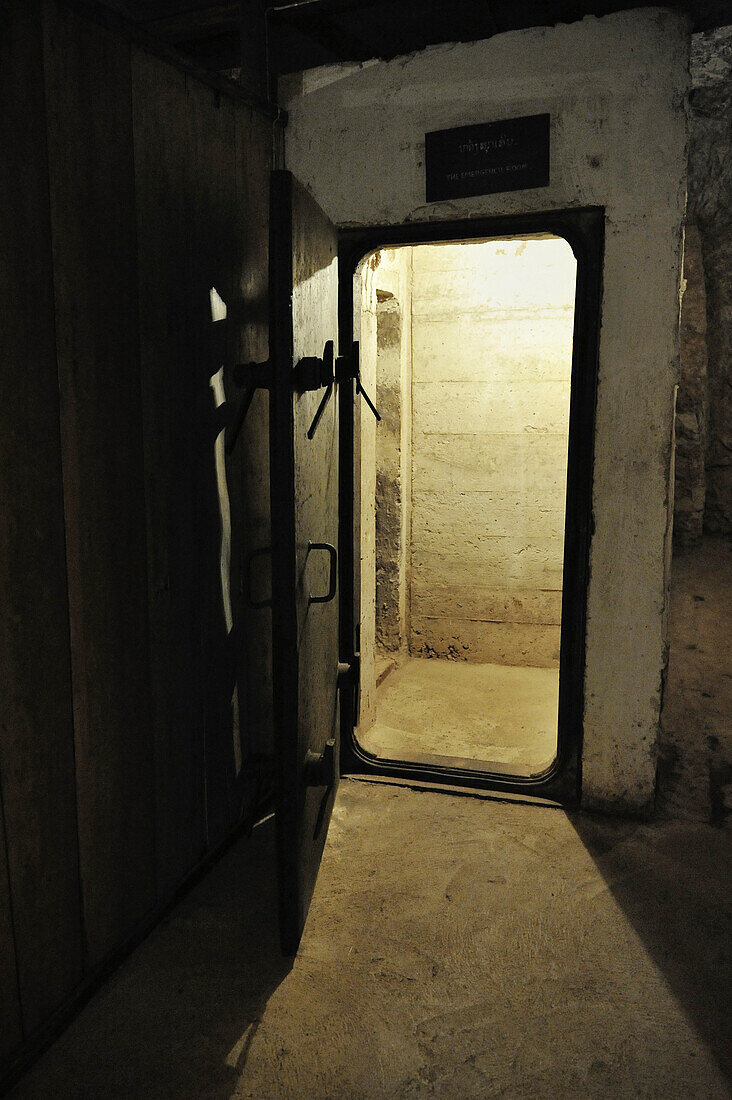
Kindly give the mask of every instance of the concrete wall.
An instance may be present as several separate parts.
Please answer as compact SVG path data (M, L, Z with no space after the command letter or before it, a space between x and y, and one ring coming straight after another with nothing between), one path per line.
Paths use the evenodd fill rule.
M381 418L376 430L376 512L375 516L376 624L376 641L382 649L397 653L406 645L408 633L412 471L412 248L402 248L379 253L379 264L376 270L376 402Z
M286 164L311 190L329 215L340 225L374 225L597 205L606 208L606 231L593 492L594 517L587 610L583 774L583 800L587 806L642 814L652 806L661 691L666 659L670 481L675 383L677 379L680 272L685 198L689 32L685 18L663 9L649 8L552 28L537 28L496 36L485 42L440 46L391 62L327 67L286 80L280 93L290 115L286 138ZM551 115L551 175L547 188L428 204L424 200L424 134L430 130L538 113Z
M375 719L377 606L381 645L396 651L404 642L408 612L406 579L407 575L411 484L411 387L408 382L411 372L411 248L383 250L365 258L354 278L355 330L360 343L361 382L372 400L376 397L381 405L382 421L378 424L364 400L356 405L356 460L361 472L355 511L360 551L355 580L360 608L361 692L360 705L360 726L368 730ZM398 357L395 347L379 369L379 329L381 321L381 341L393 344L394 303L389 321L383 307L389 302L407 304L400 312ZM380 521L377 532L377 465L381 472Z
M413 482L410 652L422 655L542 667L556 666L559 658L567 448L576 262L568 244L558 238L419 247L413 249Z
M680 374L676 405L675 433L674 548L682 550L688 549L702 538L706 495L706 456L708 437L707 317L702 246L698 227L687 222L684 247L684 285L681 315Z
M729 124L732 113L732 25L694 36L691 57L691 98L689 168L689 214L699 227L707 304L709 416L705 460L706 471L705 530L717 533L732 533L732 129Z
M376 643L389 651L397 651L401 647L403 635L402 606L404 549L401 539L403 503L402 499L401 446L403 423L401 365L402 314L403 305L391 294L379 294L377 300L377 378L376 401L382 418L376 441Z

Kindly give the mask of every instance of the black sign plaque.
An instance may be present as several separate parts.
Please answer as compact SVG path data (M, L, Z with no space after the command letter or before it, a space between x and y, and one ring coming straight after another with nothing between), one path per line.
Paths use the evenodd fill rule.
M427 133L425 138L426 200L430 202L493 193L549 186L550 114L539 114L497 122L467 126Z

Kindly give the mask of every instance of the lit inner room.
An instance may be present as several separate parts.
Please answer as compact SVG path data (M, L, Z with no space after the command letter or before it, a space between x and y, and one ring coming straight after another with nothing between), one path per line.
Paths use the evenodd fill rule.
M361 367L365 388L374 393L381 420L377 423L365 408L361 420L361 648L365 688L357 737L361 748L379 759L454 766L523 777L538 776L550 768L557 754L565 506L576 272L576 260L567 240L546 236L389 247L367 256L359 268Z

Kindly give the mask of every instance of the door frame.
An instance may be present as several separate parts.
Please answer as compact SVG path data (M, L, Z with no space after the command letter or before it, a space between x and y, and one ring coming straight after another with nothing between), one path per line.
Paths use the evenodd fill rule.
M361 259L377 249L395 246L550 233L568 241L577 262L570 401L560 655L560 673L557 758L545 773L527 778L448 765L385 761L366 751L355 739L358 698L358 608L355 586L357 548L354 537L354 478L361 476L355 453L355 382L339 385L340 419L339 521L340 643L341 660L355 670L351 684L344 687L341 700L341 773L378 776L536 796L569 805L580 801L583 730L586 615L590 544L593 530L592 496L595 425L604 248L605 208L587 208L397 225L341 229L339 236L339 347L349 347L353 338L353 278Z

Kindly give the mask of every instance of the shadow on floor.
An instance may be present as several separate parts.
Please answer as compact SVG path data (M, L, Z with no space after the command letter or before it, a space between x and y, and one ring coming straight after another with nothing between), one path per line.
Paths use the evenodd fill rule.
M649 825L585 816L572 817L573 825L616 899L701 1037L705 1040L727 1078L732 1080L732 913L729 900L732 877L732 820L724 825L729 809L723 804L724 786L732 776L732 733L729 720L732 702L732 668L729 661L732 612L730 561L731 539L707 538L689 554L674 558L670 629L671 643L669 669L663 706L656 824Z
M717 829L707 824L678 823L661 825L644 825L610 818L571 815L572 824L615 898L693 1026L709 1048L723 1073L732 1082L732 985L730 979L732 956L732 917L729 886L732 873L732 847L729 829Z
M267 1002L293 964L279 951L274 823L271 818L236 845L142 945L11 1093L12 1097L99 1098L161 1097L229 1099L243 1068Z

